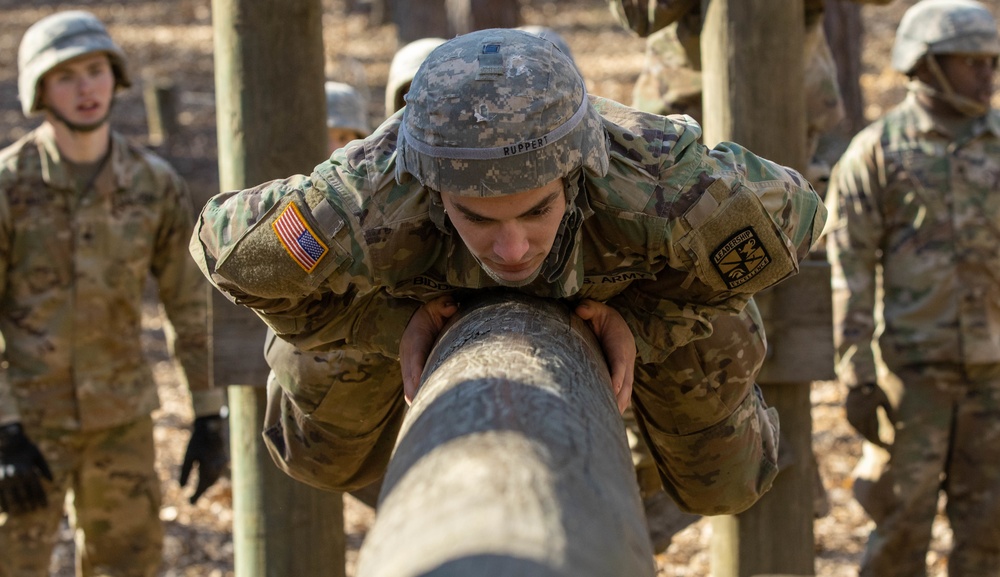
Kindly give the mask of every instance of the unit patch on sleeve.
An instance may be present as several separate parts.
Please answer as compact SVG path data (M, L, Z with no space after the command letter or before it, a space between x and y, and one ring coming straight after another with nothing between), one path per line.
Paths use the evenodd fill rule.
M318 238L303 217L293 202L287 206L276 220L272 223L272 227L282 245L294 261L308 273L312 272L328 251L328 247Z
M771 258L758 238L753 228L745 228L732 236L713 251L712 262L730 289L735 289L752 279L771 263Z

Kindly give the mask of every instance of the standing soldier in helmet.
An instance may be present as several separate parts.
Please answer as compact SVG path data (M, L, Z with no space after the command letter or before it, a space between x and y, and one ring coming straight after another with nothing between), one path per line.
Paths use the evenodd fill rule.
M130 85L124 54L93 14L70 10L43 18L27 30L18 49L19 97L26 116L42 116L42 125L0 153L0 331L5 347L0 377L0 576L45 577L66 500L75 526L79 575L155 575L161 560L163 532L159 518L160 490L154 459L152 411L158 404L155 382L140 349L143 285L152 274L168 321L169 344L191 390L196 418L180 476L184 485L194 464L198 465L198 481L192 502L219 477L227 462L220 412L223 406L221 391L212 388L207 319L208 288L187 251L195 210L184 183L164 161L127 143L108 126L116 90Z
M749 342L759 327L741 321L712 325L721 318L738 319L751 295L795 273L822 229L826 212L816 192L797 174L729 142L710 150L698 143L701 128L693 122L643 113L585 92L585 83L571 60L550 42L525 31L495 28L459 36L433 49L414 77L405 107L367 138L344 147L309 174L215 196L204 209L190 248L206 274L232 300L253 309L281 337L306 350L355 350L383 354L383 366L345 366L334 387L271 387L264 434L274 461L292 476L318 487L343 491L368 484L383 475L409 399L418 393L420 374L433 341L466 292L501 287L567 302L590 324L604 349L619 410L632 403L667 489L682 508L704 514L731 513L748 509L770 486L776 473L777 414L767 407L753 381L764 351L748 348L738 353L754 362L701 353L700 342ZM678 372L668 359L685 365L693 388L663 376Z
M364 98L357 89L345 83L328 80L325 84L327 119L327 149L328 155L355 139L364 139L370 132L367 116L367 106Z
M862 560L861 576L882 577L925 575L927 551L941 491L948 497L946 511L954 536L948 571L952 577L1000 575L1000 275L1000 114L989 108L1000 47L996 21L988 9L973 0L923 0L906 11L898 27L891 65L910 79L905 100L857 135L833 170L828 201L832 213L828 253L833 264L838 377L848 388L845 406L848 421L865 437L864 455L855 472L855 496L876 523Z

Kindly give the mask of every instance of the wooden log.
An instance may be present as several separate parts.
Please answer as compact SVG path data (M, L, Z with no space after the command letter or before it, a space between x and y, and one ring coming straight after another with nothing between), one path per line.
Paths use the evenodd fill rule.
M588 327L561 303L510 293L489 293L476 303L463 302L459 316L445 329L426 366L423 384L405 419L383 484L378 514L359 555L357 577L501 577L592 577L651 576L656 572L621 418L610 390L610 377L601 351Z
M323 13L321 0L212 0L220 182L223 190L241 189L290 174L307 173L324 158L326 149L324 63L321 22ZM264 387L269 371L263 356L265 326L253 313L226 300L215 290L213 325L215 381L229 386L230 421L234 493L233 498L234 519L233 530L235 573L241 577L288 575L343 577L346 573L341 494L320 491L294 480L274 466L259 434L266 404Z

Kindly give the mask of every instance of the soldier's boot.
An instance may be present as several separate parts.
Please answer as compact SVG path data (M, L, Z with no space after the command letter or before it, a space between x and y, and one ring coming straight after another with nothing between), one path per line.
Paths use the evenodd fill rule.
M699 515L683 512L663 489L655 466L642 466L637 464L636 473L644 508L647 526L654 553L661 553L668 548L674 535L700 519Z
M674 535L699 520L701 516L681 511L673 500L662 489L644 498L643 502L650 539L653 546L654 553L662 553L668 548Z
M376 510L378 500L384 479L384 475L376 481L362 488L353 490L348 493L357 500L371 508Z

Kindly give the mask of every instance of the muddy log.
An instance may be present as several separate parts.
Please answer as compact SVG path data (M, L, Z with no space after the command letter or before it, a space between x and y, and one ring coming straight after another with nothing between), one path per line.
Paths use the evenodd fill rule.
M462 312L445 330L427 362L421 388L406 417L382 489L378 514L359 555L357 577L463 576L588 577L653 576L655 569L622 422L615 404L604 357L589 328L562 303L509 293L494 293L473 302L462 301Z

